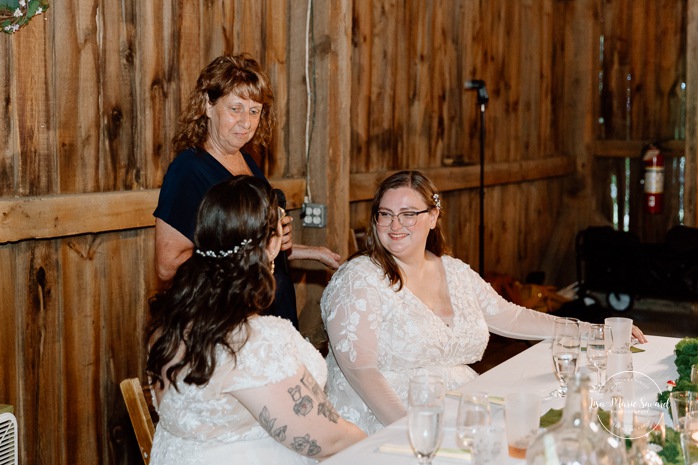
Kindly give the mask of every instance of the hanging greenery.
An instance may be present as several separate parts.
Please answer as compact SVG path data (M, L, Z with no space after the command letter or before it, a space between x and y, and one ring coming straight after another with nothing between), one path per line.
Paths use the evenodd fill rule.
M0 29L3 33L12 34L27 24L32 17L42 14L49 6L48 0L0 0Z

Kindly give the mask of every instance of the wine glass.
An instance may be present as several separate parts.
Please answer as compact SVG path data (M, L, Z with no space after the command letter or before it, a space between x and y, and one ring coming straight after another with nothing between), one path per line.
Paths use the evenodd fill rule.
M441 377L430 375L417 375L410 379L408 398L408 431L410 442L420 465L430 465L440 445L443 432L443 419L445 388Z
M597 383L592 389L598 392L602 391L605 380L605 375L608 359L608 355L613 343L611 327L604 324L591 324L589 331L586 353L587 359L597 370Z
M560 384L559 388L550 394L555 397L565 397L567 392L567 379L575 374L580 349L581 341L579 324L579 320L572 318L557 318L555 322L554 335L552 346L552 355L555 368Z
M491 422L491 415L488 396L485 392L477 391L467 391L462 394L460 399L456 423L456 442L461 449L472 450L474 439L476 434L481 427L489 426Z

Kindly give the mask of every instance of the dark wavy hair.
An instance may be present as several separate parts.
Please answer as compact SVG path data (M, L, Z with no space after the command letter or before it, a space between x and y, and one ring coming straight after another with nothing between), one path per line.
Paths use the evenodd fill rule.
M419 171L401 171L390 176L381 183L374 194L369 225L366 232L365 249L354 256L365 255L384 270L385 276L389 278L391 285L397 285L397 290L402 289L403 281L399 268L393 256L381 243L379 238L375 219L383 196L388 190L406 187L412 189L420 195L430 211L437 207L434 197L438 192L432 181ZM427 238L426 249L439 257L449 252L441 222L441 216L439 216L434 229L430 230Z
M188 384L205 385L210 379L216 366L216 347L223 346L235 359L237 347L232 347L229 336L239 326L247 334L249 316L262 312L271 305L274 297L275 285L266 248L272 236L277 235L279 213L277 195L266 182L251 176L235 176L232 180L217 185L210 189L204 198L198 212L195 234L195 253L179 267L169 288L150 299L150 318L146 333L146 341L151 344L146 368L154 382L163 383L162 369L170 363L165 376L175 387L178 374L185 368L188 372L183 381ZM208 257L205 252L233 251L237 245L238 251L225 257Z
M252 139L248 144L254 152L261 153L270 143L276 120L274 109L274 96L269 79L257 61L247 54L234 55L224 55L215 59L201 71L195 87L189 96L185 108L178 121L176 133L172 141L172 150L176 153L192 148L202 148L209 136L208 125L209 119L206 113L207 98L213 106L221 98L233 93L242 98L252 100L263 105L259 125Z

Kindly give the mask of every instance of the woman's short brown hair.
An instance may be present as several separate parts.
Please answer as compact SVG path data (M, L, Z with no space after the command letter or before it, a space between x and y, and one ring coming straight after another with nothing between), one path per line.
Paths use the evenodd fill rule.
M190 148L201 148L209 137L206 110L207 101L214 105L220 98L232 93L242 98L252 100L263 105L259 126L249 144L253 152L260 153L269 145L276 120L274 109L274 96L269 79L257 61L247 54L227 55L220 56L214 60L201 71L195 87L188 97L185 108L178 121L177 131L172 141L172 148L176 154Z

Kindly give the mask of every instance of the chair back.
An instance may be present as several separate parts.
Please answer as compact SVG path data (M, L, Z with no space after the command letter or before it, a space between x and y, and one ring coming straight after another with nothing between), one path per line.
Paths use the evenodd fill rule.
M120 383L120 387L135 434L145 465L149 465L150 456L155 428L154 424L144 392L144 390L138 378L129 378L124 380Z

